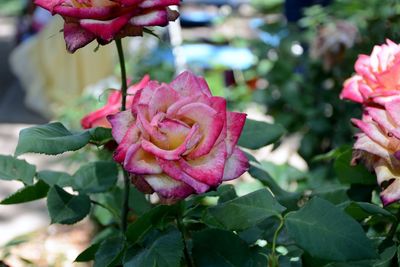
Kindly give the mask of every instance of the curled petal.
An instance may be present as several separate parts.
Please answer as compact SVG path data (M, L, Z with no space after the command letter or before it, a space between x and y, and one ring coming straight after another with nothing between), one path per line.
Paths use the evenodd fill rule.
M184 72L183 72L174 79L170 84L173 88L183 96L193 96L197 94L203 94L207 96L211 97L211 93L209 88L207 84L203 78L199 77L198 77L191 72L187 71L186 71Z
M352 123L357 127L363 131L366 135L374 141L380 144L381 146L386 147L389 145L389 142L386 135L382 132L376 124L372 123L368 123L362 120L355 119L351 119Z
M227 136L225 140L227 148L227 151L228 155L231 155L238 141L246 120L247 115L243 113L231 112L227 112Z
M110 123L112 127L112 134L117 143L121 143L121 142L128 130L132 125L135 121L135 118L134 118L129 110L128 110L126 111L125 111L114 114L107 116L107 118Z
M150 187L160 195L165 198L173 198L171 199L180 198L184 198L188 196L194 192L192 188L186 184L182 182L176 180L172 178L165 174L154 174L152 175L142 175L143 179L148 183Z
M125 158L129 148L134 144L139 141L140 135L140 131L136 125L132 124L130 128L127 131L123 138L114 152L113 156L114 160L122 164L125 160Z
M234 179L238 177L248 170L250 165L246 156L240 149L236 148L235 147L232 154L227 160L224 171L223 180L225 181Z
M97 38L96 37L93 33L92 33L88 31L83 28L77 23L65 23L64 26L64 37L66 44L67 50L71 53L73 53L78 49L88 44Z
M130 16L121 16L110 20L102 21L104 20L87 19L83 19L79 22L81 27L95 35L96 37L101 39L105 41L110 41L115 38L115 36L126 24L129 20Z
M340 95L341 100L342 99L347 99L356 102L361 103L365 100L364 99L359 89L359 83L360 83L362 79L360 76L356 75L344 81L344 87Z
M384 185L384 182L388 183L385 189L381 192L380 196L382 201L385 206L397 201L400 199L400 173L395 171L383 161L380 161L375 168L375 172L378 178L379 185Z
M138 15L131 18L130 21L131 24L137 26L163 26L167 25L169 21L168 12L167 10L150 10L150 12L143 14Z
M162 173L162 169L158 164L156 159L153 155L148 153L141 148L140 144L136 143L136 144L131 145L127 151L124 162L124 167L128 172L138 174L158 174Z

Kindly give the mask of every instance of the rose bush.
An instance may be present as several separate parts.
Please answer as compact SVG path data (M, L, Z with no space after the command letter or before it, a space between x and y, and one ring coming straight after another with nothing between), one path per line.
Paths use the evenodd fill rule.
M366 55L360 55L355 65L355 69L357 74L345 81L343 90L340 96L343 99L347 99L356 102L363 103L370 100L373 97L381 95L389 95L398 94L400 89L400 81L399 77L400 69L400 45L396 44L390 40L386 40L386 44L379 46L375 46L370 56Z
M169 9L168 6L180 4L178 0L97 0L35 0L36 4L48 10L53 14L59 14L65 19L64 30L64 36L67 46L68 51L73 53L78 49L97 39L98 43L103 45L108 43L117 38L121 38L127 36L137 36L142 35L144 26L166 26L168 22L177 19L178 13Z
M114 114L120 111L121 107L122 93L120 90L115 90L108 96L107 103L101 108L86 115L81 121L81 125L84 129L88 129L96 127L100 127L111 128L109 121L107 120L107 116ZM145 75L139 83L132 85L128 88L127 93L126 104L127 108L130 108L132 104L133 98L134 93L140 89L146 86L150 79L149 75Z
M137 90L133 98L131 109L108 117L111 124L113 137L119 145L114 154L114 159L123 165L124 169L132 174L132 182L141 190L149 193L155 191L162 197L168 199L183 198L194 193L202 193L216 187L223 181L230 180L238 177L248 169L249 164L245 155L236 145L245 122L246 114L226 111L226 102L224 98L212 96L205 80L189 72L184 72L169 84L160 84L155 81L151 81L142 89Z

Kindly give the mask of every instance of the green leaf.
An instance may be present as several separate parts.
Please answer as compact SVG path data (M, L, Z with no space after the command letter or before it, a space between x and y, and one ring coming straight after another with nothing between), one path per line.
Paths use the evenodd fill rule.
M95 243L90 246L78 255L74 262L87 262L93 260L94 260L96 252L97 252L100 246L100 243Z
M22 160L12 157L13 156L0 155L0 180L17 180L21 181L25 184L32 184L36 171L36 167L28 163L24 160Z
M58 122L32 127L21 130L18 143L16 150L15 155L19 155L30 152L37 153L41 153L51 155L55 155L70 151L74 151L80 149L88 143L91 137L88 131L74 134L69 131L59 122Z
M235 267L258 266L267 266L266 261L264 265L250 265L250 263L254 263L254 256L250 251L248 245L235 234L231 232L218 229L207 229L193 234L193 256L196 267Z
M177 229L172 229L160 235L154 240L151 242L146 242L143 246L135 245L130 247L125 254L124 261L124 266L129 267L150 267L154 266L161 267L175 267L180 266L180 262L183 255L183 242L181 237L181 233Z
M93 267L101 267L116 266L119 262L125 247L125 241L123 236L114 236L103 241L100 245L95 255L94 263Z
M164 205L160 205L153 208L141 216L133 223L129 225L126 234L128 240L133 243L138 241L149 231L156 226L166 221L168 216L173 220L178 211L179 206L175 205L171 206Z
M285 217L285 224L289 235L296 241L297 245L306 251L313 257L321 259L336 261L352 261L378 258L377 254L370 241L366 236L360 225L353 219L331 203L317 197L313 197L303 208L298 211L288 213Z
M10 204L16 204L28 202L40 199L46 197L49 190L49 186L45 183L44 182L39 180L36 184L32 185L29 185L22 188L13 194L2 200L0 203L1 204L5 205Z
M352 151L353 150L349 149L339 155L335 161L334 168L340 182L344 184L372 184L372 185L376 184L376 180L375 176L371 173L362 165L351 166Z
M63 172L52 171L48 170L44 170L37 173L37 175L36 175L38 179L43 181L49 185L50 186L58 185L60 187L71 186L73 181L73 177L67 173Z
M109 128L97 127L89 130L90 138L90 143L92 143L98 145L98 146L103 145L109 142L110 141L114 140L112 136L111 129Z
M144 194L138 190L134 187L130 187L129 207L135 214L140 215L141 215L149 211L152 207L151 203L148 202Z
M226 230L242 230L254 225L271 216L278 216L286 209L280 205L268 190L264 188L246 195L223 203L209 209L208 211L212 217L222 225Z
M281 125L268 123L249 119L246 119L246 122L237 145L247 148L252 149L258 149L265 146L273 143L279 140L281 136L285 133L285 129Z
M69 224L73 224L83 219L90 211L91 204L88 195L72 195L68 193L58 186L56 185L51 187L48 193L47 202L49 213L51 219L51 223Z
M386 218L389 220L394 221L396 220L395 216L388 211L374 204L369 203L365 202L357 202L350 201L343 203L340 205L338 205L338 207L345 210L345 212L357 220L362 220L370 216L377 216L381 217Z
M72 187L77 191L81 193L97 193L104 192L110 189L116 182L118 178L118 172L117 165L113 162L102 161L98 161L84 165L73 175L73 183Z

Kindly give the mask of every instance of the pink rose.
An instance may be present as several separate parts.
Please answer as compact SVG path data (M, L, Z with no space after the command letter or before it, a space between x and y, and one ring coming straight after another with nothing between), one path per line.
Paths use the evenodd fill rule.
M355 151L353 160L362 159L368 167L376 172L378 182L384 189L381 193L381 198L385 206L400 199L400 109L400 98L388 101L381 101L385 104L381 106L376 106L366 107L362 120L354 119L352 121L355 126L359 128L362 132L356 135L357 140L354 146Z
M105 106L87 115L81 120L81 124L84 129L87 129L96 127L100 127L111 128L111 125L107 119L107 116L120 112L121 106L122 94L120 90L115 90L108 96L107 102ZM127 97L126 105L128 109L132 106L133 96L135 92L142 88L146 86L150 79L149 75L145 75L142 80L138 83L130 86L127 91L128 96Z
M64 36L67 46L67 50L73 53L78 49L97 39L98 43L103 45L108 43L117 38L121 38L127 36L137 36L142 35L143 27L148 26L166 26L168 22L177 19L178 13L169 9L168 6L179 4L179 0L34 0L36 4L48 10L54 14L59 14L65 19L64 30Z
M172 199L184 198L193 193L202 193L216 187L223 181L230 180L238 177L248 169L249 164L245 155L236 145L245 122L246 114L226 111L226 99L219 97L213 97L205 80L189 72L184 72L169 84L160 84L155 81L150 81L145 88L139 90L135 93L131 109L108 117L112 127L112 133L115 140L119 144L114 154L114 159L121 164L125 170L132 174L132 182L141 190L149 193L155 191L163 198Z
M389 40L385 41L387 43L380 46L375 46L370 56L366 55L360 55L355 65L355 69L357 74L345 81L343 90L340 96L343 99L347 99L356 102L363 103L369 101L371 97L392 95L400 93L400 46Z

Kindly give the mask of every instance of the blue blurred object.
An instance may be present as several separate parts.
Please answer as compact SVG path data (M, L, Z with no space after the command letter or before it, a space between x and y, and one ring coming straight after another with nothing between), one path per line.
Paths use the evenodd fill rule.
M287 29L283 29L278 32L279 33L273 34L264 31L259 28L264 25L264 21L262 19L258 18L253 18L255 19L250 20L249 24L252 29L254 29L260 39L265 43L273 47L278 47L280 43L281 39L288 35L288 33Z
M187 44L182 46L182 54L187 64L192 67L197 67L207 69L218 67L223 67L229 69L242 70L247 69L256 63L256 58L252 52L247 48L236 48L229 46L218 46L207 44ZM157 49L157 53L154 53L155 56L148 63L151 65L158 65L163 62L167 62L174 65L174 58L171 49Z
M219 17L218 15L205 11L181 11L180 15L180 19L182 27L191 27L206 26L211 25L213 21Z

